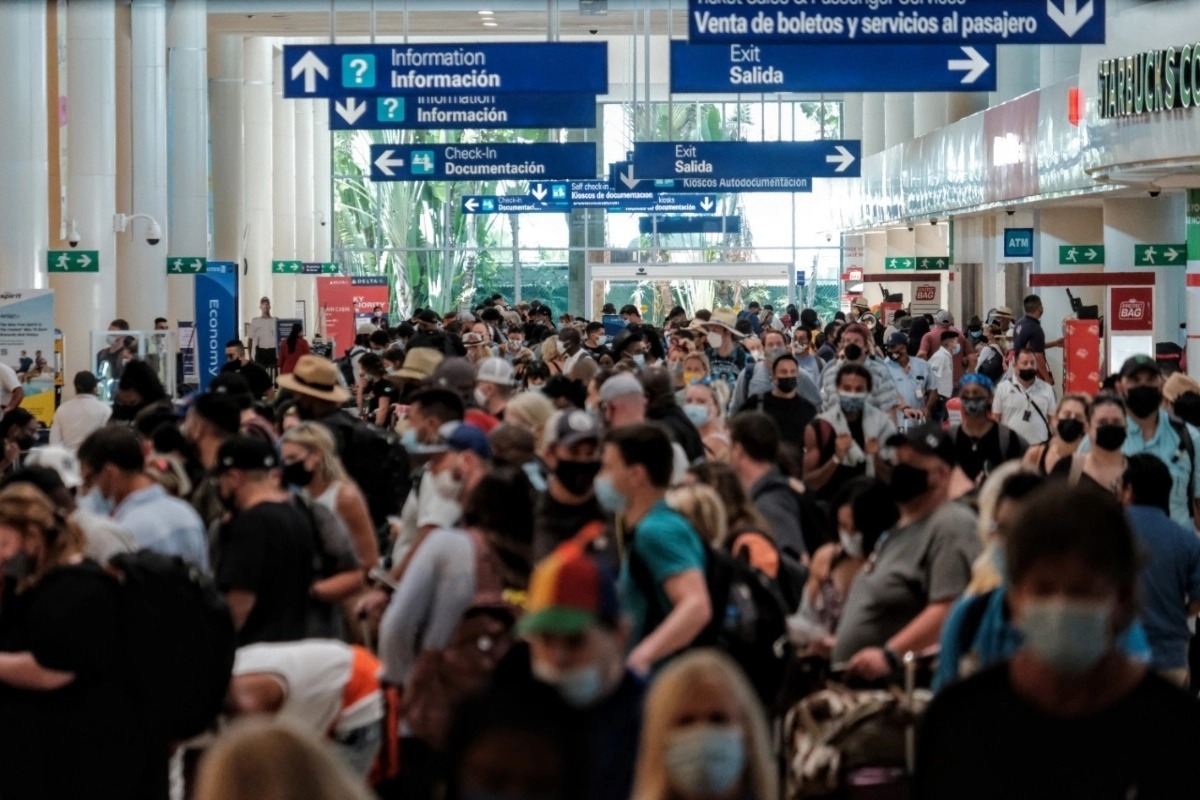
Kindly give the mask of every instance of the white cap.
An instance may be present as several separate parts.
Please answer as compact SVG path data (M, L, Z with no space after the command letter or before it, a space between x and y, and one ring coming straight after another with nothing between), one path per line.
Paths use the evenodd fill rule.
M506 386L514 386L513 375L513 366L503 358L489 357L480 362L476 376L477 381L491 383Z
M50 445L32 449L27 454L24 462L25 466L37 466L54 470L60 477L67 489L74 489L80 487L83 483L81 473L80 464L75 454L65 447L56 445Z

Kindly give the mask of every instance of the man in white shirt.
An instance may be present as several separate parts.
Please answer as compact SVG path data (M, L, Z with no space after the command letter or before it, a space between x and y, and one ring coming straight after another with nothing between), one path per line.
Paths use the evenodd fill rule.
M24 397L24 392L19 379L15 370L6 364L0 363L0 418L20 405Z
M1053 387L1038 377L1036 355L1032 350L1023 350L1016 358L1013 375L998 385L993 402L993 412L999 416L1001 422L1031 444L1043 443L1050 438L1051 430L1049 419L1057 402Z
M271 314L271 303L269 298L264 296L260 301L261 316L251 319L249 323L249 336L251 347L251 351L254 362L265 368L275 368L277 364L278 330L277 326L278 322Z
M96 393L98 382L94 374L87 371L79 371L74 377L75 396L62 404L54 414L49 436L49 444L60 445L74 452L91 433L107 423L112 413L112 407L97 398Z
M960 334L951 329L941 333L940 346L929 358L928 363L933 387L938 396L933 409L932 422L941 422L944 418L945 402L952 398L954 392L953 361L961 345L958 341Z
M901 431L906 429L906 420L922 420L932 415L932 411L937 399L937 393L932 384L932 376L928 361L908 355L908 335L898 331L886 340L887 365L902 402L896 413L895 420Z

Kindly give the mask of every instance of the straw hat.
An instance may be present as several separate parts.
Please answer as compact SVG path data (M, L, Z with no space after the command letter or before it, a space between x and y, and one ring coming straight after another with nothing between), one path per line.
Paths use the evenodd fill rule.
M434 371L444 358L444 354L437 350L426 347L419 347L409 350L406 354L402 366L394 372L395 377L423 381L429 379Z
M280 387L296 394L305 395L316 399L339 404L344 403L350 398L349 392L340 384L337 366L330 360L311 354L300 357L292 374L279 375L278 382Z
M727 330L732 334L736 336L742 336L736 331L735 326L737 322L737 314L731 308L725 307L716 309L712 312L710 320L703 323L706 328L717 327L723 328Z

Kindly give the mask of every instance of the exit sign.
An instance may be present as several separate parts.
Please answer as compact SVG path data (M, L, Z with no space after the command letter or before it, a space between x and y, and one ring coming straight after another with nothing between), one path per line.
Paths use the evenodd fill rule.
M1003 254L1004 258L1011 258L1024 259L1033 257L1033 228L1013 228L1004 230L1004 241Z

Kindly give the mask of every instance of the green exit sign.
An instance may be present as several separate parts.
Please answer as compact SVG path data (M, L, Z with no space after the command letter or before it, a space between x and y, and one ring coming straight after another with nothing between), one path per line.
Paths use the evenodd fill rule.
M885 257L885 270L912 270L917 268L917 259L913 257Z
M49 273L94 273L99 272L99 260L98 251L91 250L79 251L72 250L62 251L49 250L47 260L47 268Z
M1187 244L1144 244L1134 246L1134 265L1143 267L1166 266L1185 266L1188 258Z
M1059 247L1059 265L1100 265L1105 263L1105 249L1103 245L1068 245Z
M917 271L932 271L945 270L949 268L950 260L948 255L946 256L920 256L915 259Z
M302 269L302 262L295 260L272 260L272 274L300 274Z
M166 259L167 275L188 275L205 274L207 270L207 259L203 257L187 256L173 256Z

